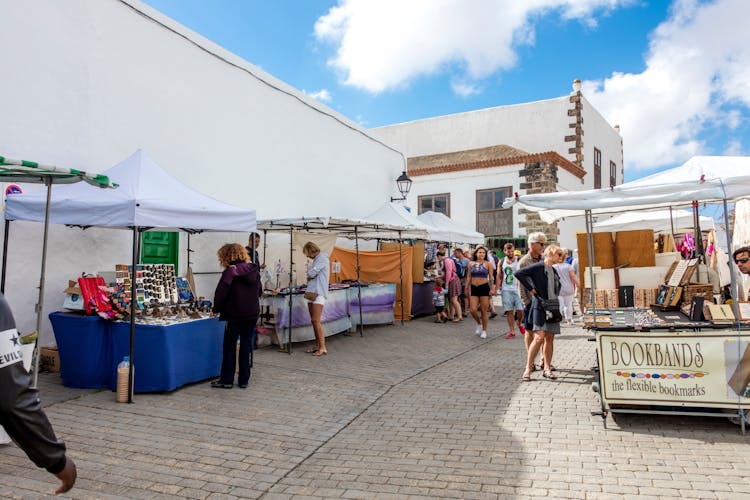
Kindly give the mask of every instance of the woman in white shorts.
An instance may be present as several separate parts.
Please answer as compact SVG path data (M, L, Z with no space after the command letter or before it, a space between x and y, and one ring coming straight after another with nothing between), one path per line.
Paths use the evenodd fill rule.
M314 300L308 300L308 308L315 336L316 344L315 346L305 351L316 356L322 356L327 354L325 342L325 332L322 325L321 319L328 292L330 268L328 255L322 252L318 246L312 242L307 242L302 249L305 256L313 260L312 264L307 272L307 283L306 292L311 292L317 294Z

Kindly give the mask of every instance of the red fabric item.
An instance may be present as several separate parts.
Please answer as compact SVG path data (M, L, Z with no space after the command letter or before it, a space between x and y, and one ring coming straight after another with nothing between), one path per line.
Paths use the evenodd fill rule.
M104 280L101 276L79 277L78 282L83 296L86 314L90 315L99 313L112 311L112 307L106 285Z

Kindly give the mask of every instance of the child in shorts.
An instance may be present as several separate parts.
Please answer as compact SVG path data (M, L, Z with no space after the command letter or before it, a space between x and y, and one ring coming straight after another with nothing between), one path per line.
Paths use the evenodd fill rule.
M435 307L435 323L444 323L448 321L448 316L444 309L445 307L445 297L447 290L443 288L443 281L439 277L435 282L435 287L433 293L433 304Z

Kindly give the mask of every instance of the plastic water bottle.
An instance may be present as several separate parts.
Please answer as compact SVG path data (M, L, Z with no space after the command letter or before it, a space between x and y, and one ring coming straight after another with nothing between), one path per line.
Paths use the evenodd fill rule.
M130 364L129 356L124 356L123 360L118 364L117 369L116 401L119 403L128 403L128 387ZM130 396L132 397L133 392L131 388Z

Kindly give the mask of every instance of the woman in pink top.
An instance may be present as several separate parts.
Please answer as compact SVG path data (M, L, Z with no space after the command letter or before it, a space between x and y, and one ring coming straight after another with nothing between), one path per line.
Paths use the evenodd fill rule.
M460 280L456 272L455 264L452 259L446 257L446 250L441 248L437 253L438 259L442 264L443 268L443 278L447 286L451 310L450 314L453 322L460 322L463 318L460 302L461 288Z

